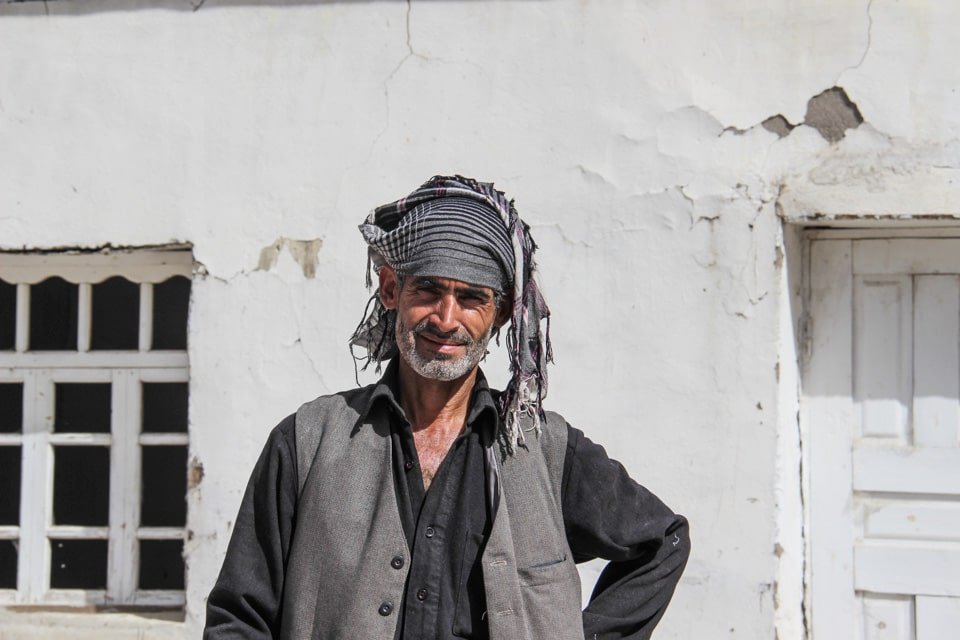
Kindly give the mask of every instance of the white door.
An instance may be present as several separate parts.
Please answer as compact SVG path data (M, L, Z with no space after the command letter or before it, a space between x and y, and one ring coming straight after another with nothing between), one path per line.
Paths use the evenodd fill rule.
M960 238L899 238L895 239L819 239L811 242L809 307L812 337L810 357L804 372L802 413L808 469L809 613L813 640L960 640L960 342Z

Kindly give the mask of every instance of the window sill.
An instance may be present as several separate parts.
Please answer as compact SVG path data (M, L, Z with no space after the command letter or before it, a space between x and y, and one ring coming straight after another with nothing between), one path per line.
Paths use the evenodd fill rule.
M33 606L11 606L0 608L0 626L3 630L3 640L99 640L112 637L122 638L135 637L145 640L182 640L186 637L183 610L136 609L110 609L96 607L61 609Z

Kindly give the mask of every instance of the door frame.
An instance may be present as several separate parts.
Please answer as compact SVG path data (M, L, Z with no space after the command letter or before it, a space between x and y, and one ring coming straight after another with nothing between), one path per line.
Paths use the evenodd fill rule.
M853 241L869 239L929 239L960 238L960 227L918 226L874 227L801 229L800 313L794 327L799 363L800 386L798 419L799 423L801 467L800 475L803 517L804 563L803 578L805 631L808 640L856 639L858 613L854 581L854 558L855 514L848 500L853 493L852 465L853 428L856 421L852 354L853 344ZM817 469L832 469L832 474L817 473ZM832 423L846 428L823 429ZM818 527L817 522L831 522L829 527ZM830 393L818 394L819 389L829 389Z

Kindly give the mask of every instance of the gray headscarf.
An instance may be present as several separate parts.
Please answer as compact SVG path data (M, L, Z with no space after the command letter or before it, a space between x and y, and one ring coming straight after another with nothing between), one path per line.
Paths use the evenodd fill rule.
M511 201L491 184L459 176L435 176L405 198L376 208L359 227L368 247L367 287L373 286L371 272L386 264L404 276L438 276L489 287L504 293L512 304L511 322L507 334L511 379L499 400L502 422L501 427L508 449L524 440L520 422L522 415L530 416L534 431L538 432L543 414L542 402L547 392L547 363L553 361L549 336L549 310L536 283L534 255L536 248L528 227L519 217ZM381 362L396 355L395 325L396 315L383 307L375 293L368 303L363 319L350 339L350 345L365 348L364 369L373 361L379 367ZM540 332L541 319L546 321L545 331Z

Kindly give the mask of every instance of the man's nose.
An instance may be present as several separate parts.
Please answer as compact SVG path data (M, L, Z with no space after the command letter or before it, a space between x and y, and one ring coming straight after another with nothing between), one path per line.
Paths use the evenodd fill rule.
M439 299L434 315L435 323L434 325L437 330L444 333L450 333L455 331L459 328L459 324L456 318L456 314L458 309L458 303L455 296L451 295L444 295Z

